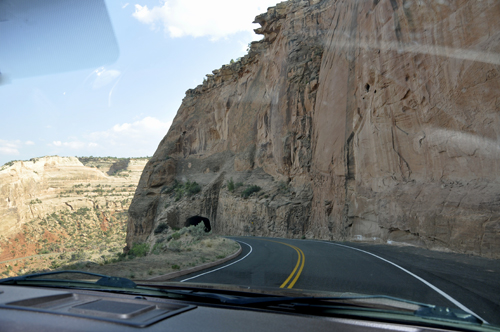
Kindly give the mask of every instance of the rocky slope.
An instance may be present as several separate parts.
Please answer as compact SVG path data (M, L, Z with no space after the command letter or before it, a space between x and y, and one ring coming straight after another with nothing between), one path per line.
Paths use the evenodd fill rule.
M500 45L500 1L322 0L291 0L277 5L255 19L262 27L255 30L265 38L252 44L249 54L238 61L213 72L202 85L188 91L169 131L145 168L129 211L127 243L141 242L153 236L154 227L164 222L176 227L190 223L191 217L208 219L213 230L218 233L400 243L500 257ZM182 183L195 181L203 187L201 193L187 194ZM252 184L263 188L245 200L240 194ZM230 191L227 185L231 178L244 186Z
M60 252L76 248L86 248L85 244L98 233L104 239L121 230L120 220L124 219L119 215L127 210L147 159L86 158L64 157L49 157L35 158L29 161L17 161L8 163L0 168L0 261L42 253Z

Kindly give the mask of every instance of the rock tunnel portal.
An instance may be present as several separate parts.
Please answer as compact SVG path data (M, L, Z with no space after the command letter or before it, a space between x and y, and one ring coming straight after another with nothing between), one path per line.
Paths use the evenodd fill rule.
M198 216L195 216L188 218L185 223L185 227L187 227L193 225L195 226L203 222L205 226L205 232L210 232L211 230L211 225L209 219L204 217Z

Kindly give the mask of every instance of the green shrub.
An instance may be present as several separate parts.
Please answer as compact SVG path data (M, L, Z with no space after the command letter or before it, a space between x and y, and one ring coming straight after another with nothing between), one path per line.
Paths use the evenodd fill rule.
M185 185L186 191L187 192L189 196L199 193L201 190L201 186L195 182L192 182L188 181Z
M169 194L173 192L180 186L182 186L182 184L178 184L180 183L176 180L174 180L174 183L170 186L163 186L161 190L161 193L164 193Z
M142 257L147 255L150 249L149 245L146 243L137 243L133 245L129 252L129 255L132 256L138 257Z
M178 241L174 240L168 243L170 244L168 245L169 249L173 249L180 250L180 249L182 245L181 241Z
M155 255L159 255L161 252L161 243L156 243L153 247L153 248L151 252Z
M175 188L174 190L175 194L175 201L177 201L181 199L184 195L185 193L185 189L183 185L182 184L178 184Z
M163 232L168 230L169 227L168 226L166 223L163 223L159 224L156 228L154 232L154 234L159 234L163 233Z
M287 182L283 181L279 181L278 184L278 191L283 194L288 192L289 191L289 187Z
M189 197L200 192L202 188L201 187L198 183L194 182L187 181L184 185L179 183L175 180L173 185L169 187L165 186L162 188L161 192L169 194L170 193L175 193L175 201L179 201L186 193Z
M190 232L194 238L196 240L197 240L207 234L208 234L205 230L205 224L202 222L195 226L190 226Z
M242 194L242 197L246 199L247 198L252 194L261 190L262 188L258 186L254 185L252 185L244 190Z
M87 213L91 211L89 208L83 207L85 208L80 208L75 212L73 212L77 215L83 216L87 215Z
M232 176L229 181L227 183L227 187L230 192L234 191L235 187L235 185L233 181Z
M172 269L177 270L181 269L180 268L180 266L176 264L174 264L173 266L172 264Z
M181 235L181 234L177 232L173 234L172 233L172 238L175 240L179 239Z

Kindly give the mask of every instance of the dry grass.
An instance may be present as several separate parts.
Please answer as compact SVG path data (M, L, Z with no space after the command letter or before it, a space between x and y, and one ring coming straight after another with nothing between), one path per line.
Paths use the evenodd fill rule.
M100 211L93 209L80 209L74 212L62 211L48 215L44 218L36 219L24 224L20 233L0 245L7 249L0 254L0 261L15 260L0 264L0 278L5 277L52 270L69 263L97 257L111 257L121 253L125 243L127 216L125 212Z
M143 280L210 262L224 258L234 253L239 249L239 245L234 241L220 237L210 236L200 241L193 241L193 237L189 234L185 234L178 240L174 240L182 243L180 248L176 249L163 248L159 254L151 254L144 257L123 260L115 263L100 265L94 263L86 264L83 270L107 275L123 277L138 280Z
M125 243L126 214L103 215L91 209L72 214L61 212L30 223L24 227L24 234L11 243L23 248L31 249L28 255L37 255L0 264L0 278L24 274L60 270L79 270L134 279L145 279L203 264L227 257L239 249L239 245L234 241L205 233L203 222L196 227L192 226L178 230L171 229L167 226L149 242L135 245L127 255L121 253ZM35 233L44 234L41 239L35 240ZM107 228L101 228L105 220Z

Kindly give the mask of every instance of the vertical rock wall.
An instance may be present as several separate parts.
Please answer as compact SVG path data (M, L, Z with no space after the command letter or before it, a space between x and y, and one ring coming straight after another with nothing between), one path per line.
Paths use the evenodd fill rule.
M163 222L180 228L188 217L197 215L209 218L214 231L225 234L274 236L403 243L497 257L500 253L500 20L499 1L363 0L295 0L281 3L255 18L262 27L255 31L265 38L253 44L247 56L212 73L204 84L187 92L172 126L145 169L129 212L128 244L152 239L154 227ZM179 195L179 184L194 180L203 187L202 193ZM252 184L263 188L245 200L240 193ZM233 191L227 189L230 178L244 185Z

